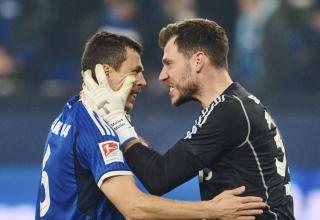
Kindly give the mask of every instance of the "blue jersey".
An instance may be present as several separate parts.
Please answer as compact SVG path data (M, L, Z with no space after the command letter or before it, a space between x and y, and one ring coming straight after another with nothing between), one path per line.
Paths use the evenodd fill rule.
M47 138L42 166L41 182L39 189L36 207L36 219L64 220L79 219L87 220L95 219L110 220L125 219L116 208L100 190L103 180L112 176L125 175L133 175L124 160L123 155L119 147L119 140L113 129L106 124L96 113L87 109L79 99L79 96L75 96L65 105L63 111L53 123Z

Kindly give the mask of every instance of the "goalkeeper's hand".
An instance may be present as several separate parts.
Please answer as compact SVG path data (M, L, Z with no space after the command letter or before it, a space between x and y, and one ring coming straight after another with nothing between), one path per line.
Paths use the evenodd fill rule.
M125 144L129 141L135 138L138 138L133 126L130 123L126 117L125 106L127 98L131 91L133 84L136 79L135 77L131 75L127 76L123 83L122 87L118 91L114 91L110 86L103 68L102 64L97 64L95 68L96 77L98 82L97 84L92 77L92 74L90 70L86 70L83 74L83 88L81 98L84 104L89 108L96 111L116 132L118 134L121 145Z

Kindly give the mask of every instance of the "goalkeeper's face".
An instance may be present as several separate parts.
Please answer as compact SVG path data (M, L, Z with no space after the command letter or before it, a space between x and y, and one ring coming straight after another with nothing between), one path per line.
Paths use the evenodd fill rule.
M112 89L116 91L120 89L125 79L128 75L132 75L136 77L136 80L133 85L130 93L128 96L125 106L125 110L128 111L132 110L137 96L141 91L142 87L146 86L146 81L143 74L144 69L142 64L140 55L135 51L132 49L128 48L127 51L127 58L122 64L119 70L118 71L112 70L114 71L109 71L109 78L108 76L109 83Z
M177 49L177 47L174 42L175 38L171 38L168 42L164 48L164 53L162 61L163 63L163 67L161 72L159 76L159 80L165 83L169 88L169 97L170 95L172 105L178 106L188 101L198 99L199 90L197 74L193 66L193 60L187 58L181 53Z

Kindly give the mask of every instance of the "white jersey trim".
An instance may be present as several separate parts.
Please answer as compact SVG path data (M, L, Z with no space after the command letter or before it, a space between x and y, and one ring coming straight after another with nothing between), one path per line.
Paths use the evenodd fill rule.
M234 95L232 96L235 98L239 101L243 111L246 118L248 128L248 132L246 137L244 141L238 146L236 147L239 148L245 145L248 140L249 142L250 131L251 133L251 127L248 115L247 114L244 106L243 103L240 98Z
M220 103L225 101L225 95L221 95L210 104L207 108L202 110L201 113L201 114L195 122L191 129L192 130L187 131L186 135L185 135L184 139L191 139L193 134L196 134L198 129L197 126L200 128L204 125L208 118L211 113L216 106Z
M107 135L111 135L111 134L110 130L102 123L104 122L103 119L102 120L96 112L92 112L93 114L93 115L101 127L103 128Z
M257 163L258 168L265 191L266 200L265 202L267 205L268 211L275 216L275 220L278 220L277 214L272 211L271 210L270 206L267 203L269 198L268 187L266 184L264 176L259 159L255 150L254 147L249 139L250 134L251 130L251 127L248 115L246 110L241 99L238 97L233 95L233 97L237 99L240 102L246 118L247 119L248 127L248 134L246 139L239 147L243 146L246 143L248 143Z
M111 177L116 176L125 176L129 175L133 176L133 173L130 171L111 171L109 172L108 172L101 176L97 184L100 189L101 187L101 186L104 180Z
M106 131L108 135L112 134L110 135L115 136L115 132L114 131L104 120L99 114L96 114L97 118L102 126Z
M101 134L101 135L105 135L106 134L104 130L95 117L92 111L87 108L85 104L83 104L83 105L87 111L92 120L99 130Z
M203 112L202 110L202 115L199 117L197 125L200 127L202 127L202 125L206 122L208 117L211 113L214 108L220 103L225 101L225 97L226 96L222 95L220 96L214 100L212 104Z

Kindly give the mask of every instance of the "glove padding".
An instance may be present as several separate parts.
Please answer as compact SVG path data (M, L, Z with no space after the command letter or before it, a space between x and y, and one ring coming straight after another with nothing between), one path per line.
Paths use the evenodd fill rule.
M135 76L131 75L126 77L122 86L118 91L114 91L110 86L106 77L105 73L101 64L97 64L95 68L96 77L98 82L97 84L92 77L91 70L86 70L83 74L83 89L81 94L81 98L83 102L88 108L97 112L115 131L118 135L120 143L120 145L125 145L129 141L135 138L138 138L133 126L130 123L126 116L126 112L124 110L127 98L131 91L133 84L136 80Z

